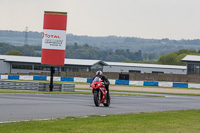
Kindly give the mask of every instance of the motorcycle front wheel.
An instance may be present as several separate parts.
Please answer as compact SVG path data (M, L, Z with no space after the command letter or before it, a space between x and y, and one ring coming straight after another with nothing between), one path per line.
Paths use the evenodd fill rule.
M98 92L94 92L94 104L98 107L100 104L100 100L99 93Z
M104 106L107 107L110 105L110 99L111 101L110 96L111 95L107 96L106 97L106 103L103 103Z

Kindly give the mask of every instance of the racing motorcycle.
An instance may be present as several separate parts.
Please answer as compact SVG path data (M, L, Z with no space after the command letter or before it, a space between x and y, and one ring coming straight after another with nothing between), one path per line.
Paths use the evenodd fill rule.
M110 96L107 96L107 91L104 85L104 82L102 82L101 78L97 77L96 76L91 85L92 88L92 92L94 97L94 103L97 107L98 105L99 107L100 103L103 103L104 106L107 107L110 105Z

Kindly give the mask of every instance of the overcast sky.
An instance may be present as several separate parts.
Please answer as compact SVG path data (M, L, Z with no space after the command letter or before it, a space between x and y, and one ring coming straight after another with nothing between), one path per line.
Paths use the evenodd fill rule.
M0 0L0 30L9 30L24 31L27 25L30 31L34 31L43 32L43 19L44 11L55 11L68 12L67 33L71 33L75 35L102 36L107 36L111 35L132 37L151 38L159 39L163 38L176 39L200 39L200 0Z

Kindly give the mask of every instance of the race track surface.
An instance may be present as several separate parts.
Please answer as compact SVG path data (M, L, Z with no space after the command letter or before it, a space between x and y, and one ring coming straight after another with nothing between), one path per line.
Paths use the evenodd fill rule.
M0 94L0 123L13 121L30 120L44 119L57 118L63 118L69 116L77 116L100 115L114 114L127 113L152 112L162 111L175 110L198 109L200 109L200 96L190 96L168 95L165 97L155 97L133 96L123 96L111 95L111 103L110 107L104 107L102 104L100 107L96 107L94 104L92 95L75 95L53 94Z

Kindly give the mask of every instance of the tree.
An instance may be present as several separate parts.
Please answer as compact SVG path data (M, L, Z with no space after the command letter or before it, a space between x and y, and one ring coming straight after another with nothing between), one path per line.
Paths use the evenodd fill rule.
M181 60L188 54L185 53L183 53L177 56L177 65L186 65L186 62L182 62Z
M87 43L83 45L83 47L88 48L89 48L89 45Z
M78 46L77 42L74 42L74 48L77 49L78 47Z
M19 50L23 55L30 56L38 56L38 55L35 51L32 46L26 45L22 45L24 46L19 46L17 50Z
M159 65L160 64L171 65L176 65L177 63L177 59L176 61L177 54L175 53L170 53L166 55L162 55L158 60Z
M126 63L133 63L133 61L132 60L127 58L125 61L122 62Z
M196 50L194 49L181 49L181 50L174 52L178 55L183 54L183 53L187 54L196 53Z
M160 57L157 62L159 64L174 65L186 65L186 63L181 61L185 56L189 54L192 55L199 55L199 53L197 53L195 49L182 49L180 50L179 50L175 52L167 54L160 56Z
M151 53L148 55L148 59L152 61L153 60L157 59L157 55L155 53Z
M16 55L23 56L23 55L20 51L16 50L11 50L7 52L6 51L5 55Z
M129 53L130 51L130 49L126 49L126 52Z

